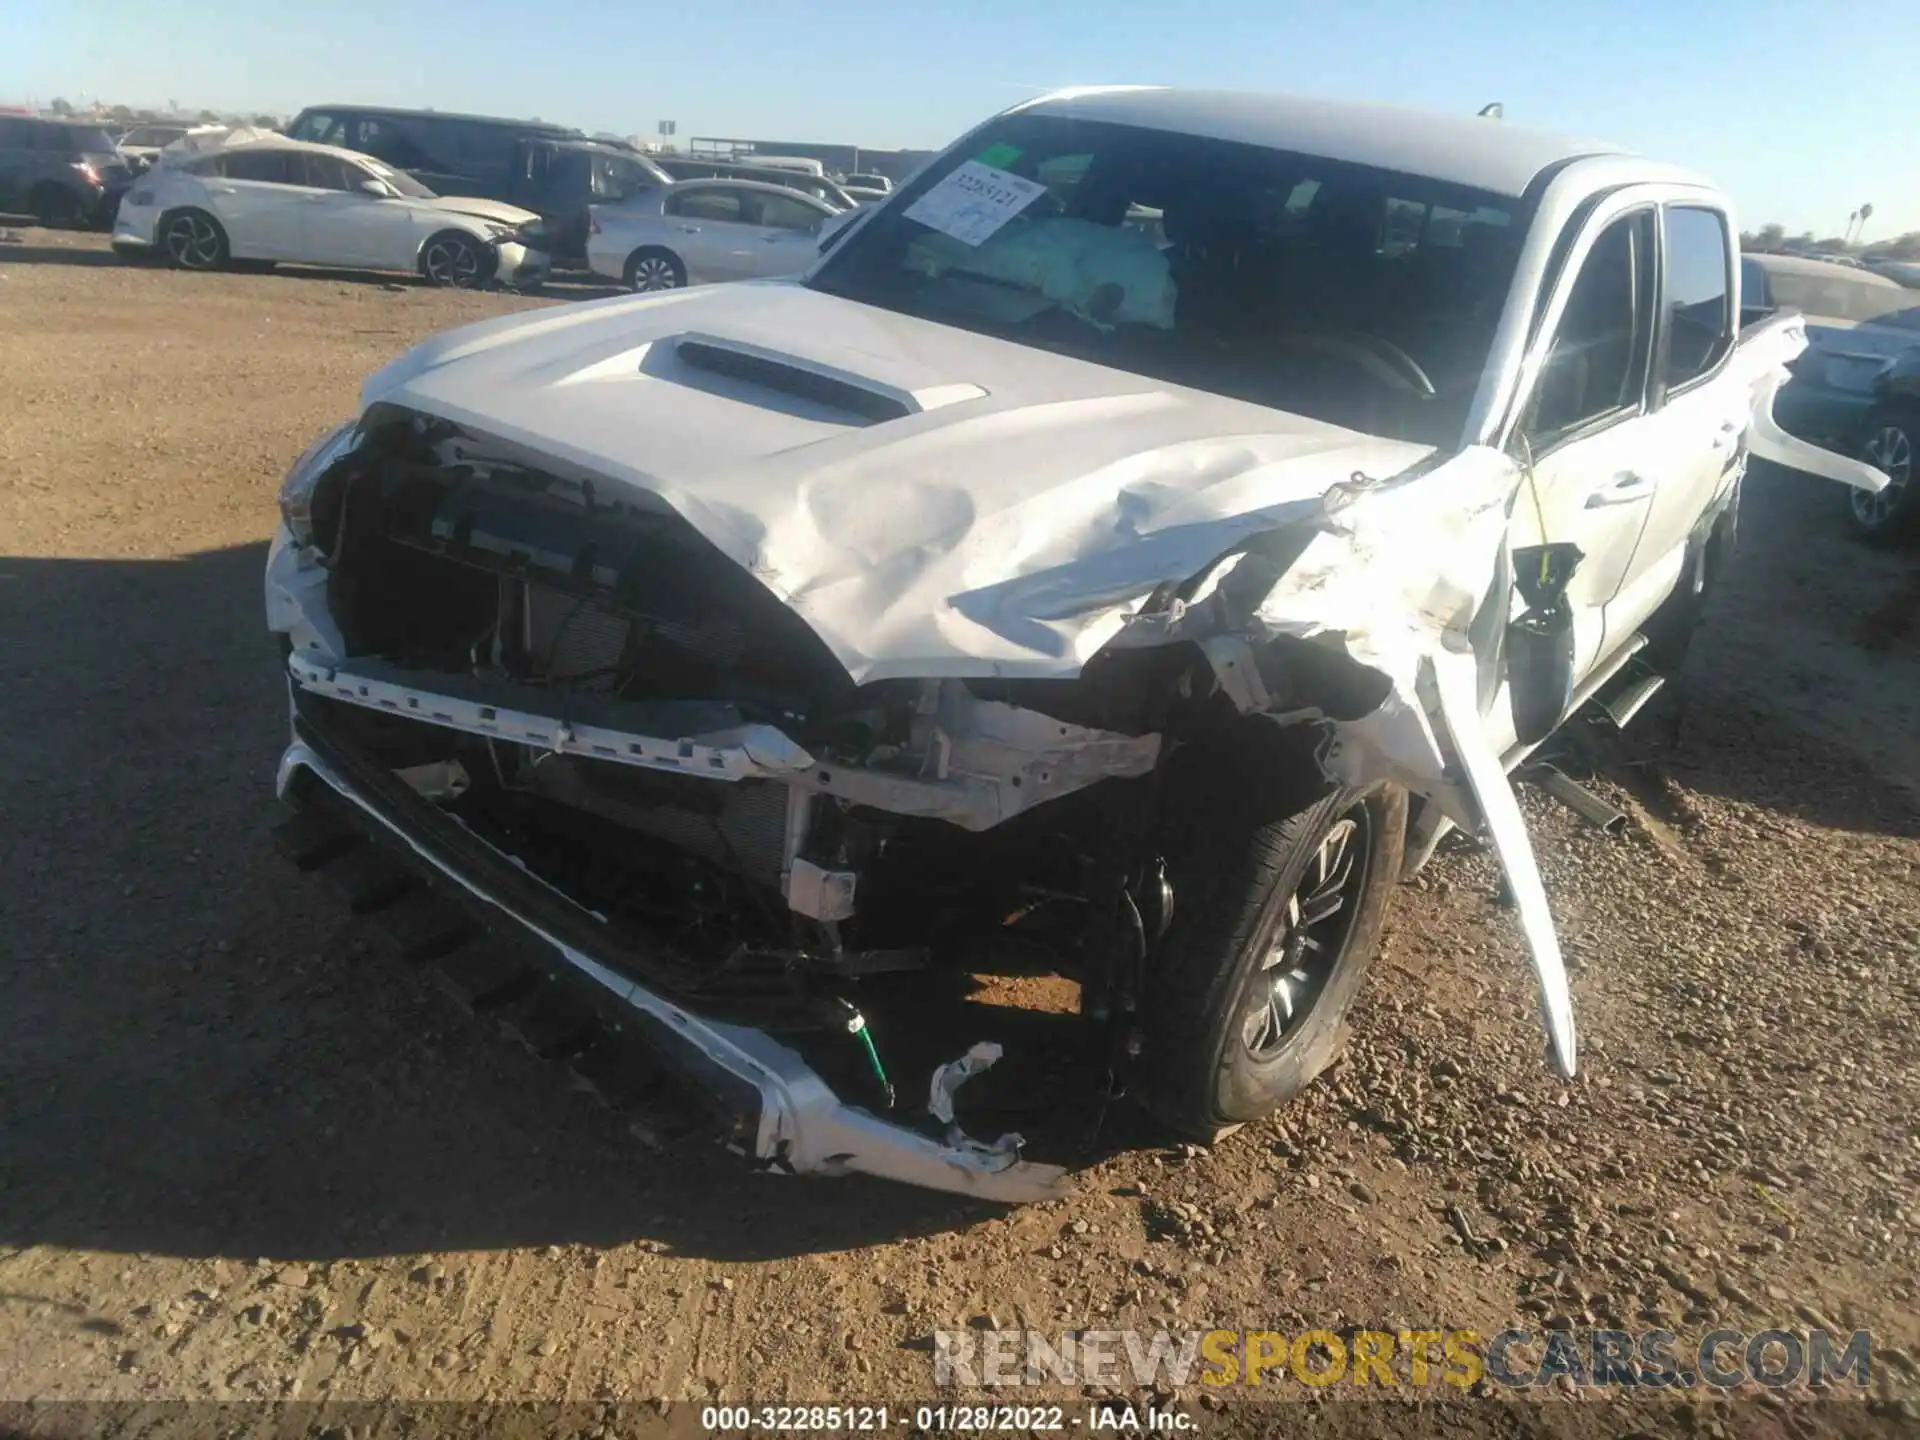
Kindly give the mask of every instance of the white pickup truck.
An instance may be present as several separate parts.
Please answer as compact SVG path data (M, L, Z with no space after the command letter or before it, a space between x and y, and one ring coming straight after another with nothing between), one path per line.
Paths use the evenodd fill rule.
M1516 898L1555 1065L1576 1066L1568 980L1508 774L1557 724L1598 696L1626 715L1678 661L1730 549L1749 454L1872 490L1879 472L1788 439L1771 423L1771 394L1805 339L1795 315L1741 330L1733 217L1720 190L1674 167L1492 120L1267 96L1129 88L1061 92L996 116L834 237L805 276L547 309L444 333L371 377L359 416L315 444L288 475L266 577L268 621L285 643L295 731L280 768L290 855L341 875L359 908L396 915L408 953L434 954L476 1005L498 1006L536 1049L606 1072L638 1036L724 1101L737 1149L789 1172L863 1172L1010 1201L1057 1193L1063 1172L961 1127L954 1092L1002 1048L936 1024L957 975L1043 962L1077 983L1095 1066L1183 1132L1212 1137L1291 1098L1332 1058L1394 888L1451 825L1486 834Z

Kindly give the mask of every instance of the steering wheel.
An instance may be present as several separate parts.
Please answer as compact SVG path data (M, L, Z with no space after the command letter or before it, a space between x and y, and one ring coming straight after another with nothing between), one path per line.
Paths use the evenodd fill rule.
M1293 333L1276 336L1277 343L1336 356L1353 363L1372 377L1393 389L1428 399L1436 397L1436 388L1424 368L1400 346L1379 336L1354 331L1337 333Z

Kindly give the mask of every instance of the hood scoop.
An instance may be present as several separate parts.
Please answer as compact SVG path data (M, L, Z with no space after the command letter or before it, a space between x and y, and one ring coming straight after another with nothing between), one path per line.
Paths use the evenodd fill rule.
M681 365L721 378L742 382L786 397L840 412L864 426L906 418L965 400L983 398L988 392L978 385L940 382L929 377L914 377L898 384L860 374L810 358L762 347L736 339L689 332L673 341L673 353Z

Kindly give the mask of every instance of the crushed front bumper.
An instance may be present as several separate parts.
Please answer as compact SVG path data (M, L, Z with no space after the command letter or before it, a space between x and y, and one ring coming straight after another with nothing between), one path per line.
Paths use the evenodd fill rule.
M499 282L512 288L529 288L544 283L552 270L552 259L548 253L515 241L504 240L496 243L497 260L496 277Z
M952 1130L944 1141L891 1122L842 1101L798 1054L757 1029L701 1017L632 981L611 960L599 920L391 777L366 768L303 721L295 721L295 736L278 765L278 792L287 800L315 781L326 787L377 841L477 903L488 926L533 945L551 971L586 985L665 1061L739 1118L743 1149L765 1167L798 1174L865 1174L993 1201L1017 1203L1058 1198L1066 1189L1063 1169L1021 1161L1014 1150L977 1143Z

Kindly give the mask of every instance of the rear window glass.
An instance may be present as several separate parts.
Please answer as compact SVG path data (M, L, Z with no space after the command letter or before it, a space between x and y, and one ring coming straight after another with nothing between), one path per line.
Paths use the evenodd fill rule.
M290 183L290 160L292 151L269 149L252 151L240 150L229 153L226 157L224 173L227 178L245 181L283 184Z
M722 222L736 222L742 219L742 193L736 190L714 187L699 187L671 197L666 208L668 213L689 218L699 218Z

